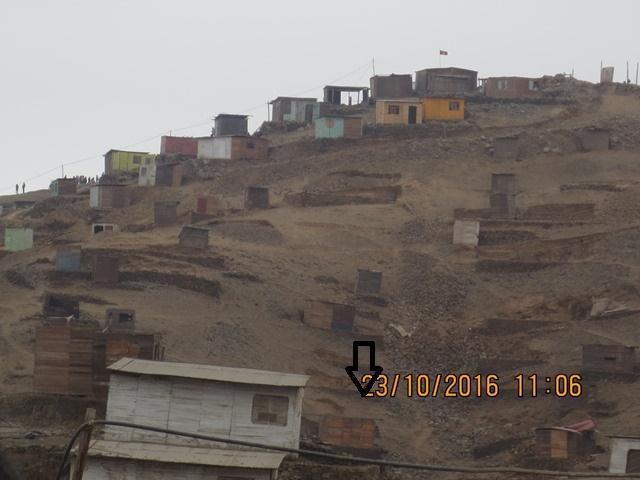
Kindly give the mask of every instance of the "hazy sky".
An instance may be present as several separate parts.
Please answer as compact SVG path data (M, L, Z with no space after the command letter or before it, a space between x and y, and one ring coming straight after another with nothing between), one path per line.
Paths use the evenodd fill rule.
M179 0L2 0L0 11L0 194L10 192L15 184L27 179L27 189L43 188L61 172L59 166L91 157L96 158L65 167L65 174L97 175L103 171L102 154L111 148L123 148L145 140L132 149L158 152L159 138L148 139L172 130L180 135L207 135L215 113L250 113L252 130L267 118L266 102L280 95L321 96L321 86L329 82L368 85L373 57L377 74L404 73L438 65L438 50L449 51L444 64L478 69L480 77L495 75L539 75L573 71L579 79L597 81L600 61L616 67L616 80L624 80L627 59L631 62L634 81L636 62L640 60L640 45L635 34L640 10L639 0L552 0L418 1L325 1L317 3L289 0L261 1ZM205 123L197 127L176 131L180 128Z

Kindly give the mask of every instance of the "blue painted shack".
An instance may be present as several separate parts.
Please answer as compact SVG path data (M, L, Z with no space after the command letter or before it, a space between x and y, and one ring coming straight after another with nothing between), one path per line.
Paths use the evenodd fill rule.
M332 116L324 116L316 119L314 123L315 127L315 139L326 138L355 138L362 137L363 130L362 123L362 117Z
M4 238L4 247L6 251L14 252L31 249L33 246L33 230L28 228L6 228Z
M61 272L81 272L81 256L82 254L81 247L71 246L59 247L56 253L56 271Z

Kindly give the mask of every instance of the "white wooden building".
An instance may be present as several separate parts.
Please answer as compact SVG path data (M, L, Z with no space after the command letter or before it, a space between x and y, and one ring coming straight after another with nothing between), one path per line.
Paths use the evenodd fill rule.
M303 391L309 376L247 369L124 358L109 367L111 374L106 415L106 420L123 421L226 438L294 448L299 445ZM228 477L261 479L272 477L285 454L260 451L248 451L237 446L119 427L105 427L104 438L91 447L85 479L158 479L171 478L224 480ZM172 469L175 464L182 464L180 477ZM228 469L239 469L234 475L224 474ZM140 472L123 477L123 471ZM188 460L195 457L203 459L200 463ZM251 474L243 474L248 468ZM115 453L105 454L104 450Z

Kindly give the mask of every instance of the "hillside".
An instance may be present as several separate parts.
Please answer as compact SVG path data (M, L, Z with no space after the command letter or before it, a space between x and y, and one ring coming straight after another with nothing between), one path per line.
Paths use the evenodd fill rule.
M639 382L625 378L587 375L580 399L516 398L513 377L518 372L546 375L580 372L582 344L600 343L632 346L640 344L639 312L603 319L589 319L593 298L608 298L632 309L640 307L640 209L640 92L588 89L588 96L555 103L469 103L469 118L457 125L430 124L423 128L370 129L360 140L315 141L310 130L278 135L267 162L195 162L183 187L135 188L131 207L102 213L90 210L87 190L70 197L36 198L36 206L0 217L1 225L33 227L35 248L0 256L0 393L8 421L0 426L1 445L24 462L30 449L60 449L78 414L70 401L68 413L56 406L60 400L33 395L34 331L42 321L41 296L48 290L79 297L84 320L102 320L107 306L136 309L139 331L162 333L166 360L306 373L312 377L305 394L303 417L314 422L327 415L373 418L378 426L377 445L386 451L385 456L413 461L538 466L532 432L539 426L568 425L589 417L596 422L601 450L573 465L556 461L550 468L605 468L608 461L606 434L637 434ZM503 380L500 398L360 398L343 370L350 362L351 342L366 335L313 329L300 320L307 299L355 304L361 325L369 325L379 345L379 363L388 374L497 373ZM451 244L454 216L469 218L471 210L488 209L491 173L516 174L518 219L481 221L482 245L468 250ZM58 276L54 270L56 248L82 244L84 262L97 251L118 254L123 281L115 287L96 286L84 276ZM219 195L225 207L222 216L199 223L210 230L210 248L201 252L178 247L178 235L199 195ZM298 195L361 189L386 189L401 186L401 196L392 203L302 206ZM574 130L594 126L611 130L612 150L580 151L572 140ZM357 268L383 271L381 298L356 298L353 294ZM179 200L180 226L153 228L153 201ZM269 186L272 209L243 211L244 190L248 185ZM495 138L519 134L521 152L514 158L498 158L494 153ZM120 224L122 233L92 235L90 225L98 220ZM45 431L39 440L14 439L12 432ZM492 327L492 318L509 322L512 328ZM524 321L543 321L533 328L518 326ZM15 200L0 196L0 204Z

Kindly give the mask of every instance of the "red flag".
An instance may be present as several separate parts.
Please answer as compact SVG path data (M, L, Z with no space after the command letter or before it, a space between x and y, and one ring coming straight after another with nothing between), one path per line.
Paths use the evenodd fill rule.
M448 55L448 51L440 50L440 53L438 54L446 56Z

